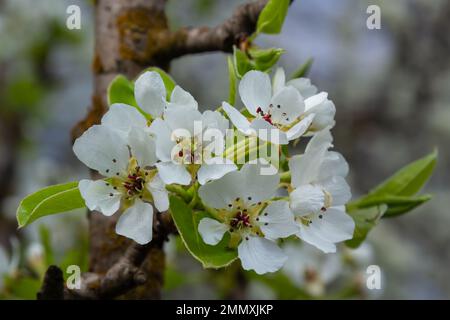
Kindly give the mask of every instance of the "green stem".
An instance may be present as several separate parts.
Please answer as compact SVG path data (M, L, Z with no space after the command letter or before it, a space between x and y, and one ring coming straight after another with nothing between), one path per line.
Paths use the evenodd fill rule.
M285 171L287 172L283 172L280 176L280 181L286 183L290 183L291 181L291 175L290 171Z
M180 196L184 201L189 202L192 200L192 196L189 193L189 192L179 185L172 184L170 185L166 185L166 189L169 191L174 193Z

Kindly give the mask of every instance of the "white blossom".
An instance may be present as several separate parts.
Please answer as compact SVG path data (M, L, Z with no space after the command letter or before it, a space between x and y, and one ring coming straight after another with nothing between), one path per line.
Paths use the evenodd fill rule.
M132 239L141 244L149 243L152 238L153 210L151 203L161 212L169 209L168 193L155 165L157 161L155 143L149 132L137 127L132 127L125 133L119 125L115 131L112 125L114 118L112 114L129 109L114 108L103 117L106 124L93 126L75 141L73 149L77 157L86 165L108 178L104 180L80 180L79 187L81 194L90 210L97 210L107 216L113 215L122 206L125 210L119 219L116 228L116 232ZM130 111L127 115L133 115Z
M156 137L157 156L161 161L156 165L162 178L167 184L176 183L184 185L189 185L196 176L200 184L219 178L229 172L238 169L233 162L222 157L225 146L225 135L229 125L228 121L217 111L206 111L202 113L195 109L182 105L169 106L164 112L163 119L159 118L153 121L150 130Z
M351 199L350 189L344 178L348 172L348 166L344 158L339 153L327 150L332 146L332 138L329 130L325 129L314 136L309 143L304 154L292 157L288 164L291 171L291 182L294 189L290 194L290 207L294 214L300 229L297 235L303 240L313 245L327 253L336 251L336 243L352 238L355 224L352 218L346 214L345 204Z
M317 94L317 87L311 84L310 79L301 77L299 78L292 79L286 82L285 77L286 79L285 73L283 68L278 68L275 73L273 80L273 89L275 93L280 91L289 86L294 87L304 99L305 107L304 114L305 116L314 114L313 120L308 130L309 133L320 131L328 127L334 126L335 122L334 118L336 111L334 103L326 97L329 95L325 92L321 92Z
M261 166L256 164L245 164L240 170L228 173L220 179L208 183L199 188L199 195L206 206L217 210L217 215L213 218L203 218L200 222L198 228L204 242L210 245L217 245L227 231L230 235L230 246L237 247L238 255L245 270L254 270L258 275L279 270L286 260L286 256L276 243L276 239L287 237L297 232L298 228L295 223L287 201L282 200L269 202L278 187L279 175L260 175Z
M317 91L307 80L295 79L285 83L284 72L280 69L274 78L274 85L272 86L269 76L265 73L258 71L250 71L244 75L239 85L239 95L251 117L248 118L227 103L222 104L223 109L236 127L246 135L256 135L263 140L278 144L285 144L302 136L308 131L329 123L329 117L334 118L334 105L328 100L325 92L313 95ZM313 127L312 124L316 116L318 117Z

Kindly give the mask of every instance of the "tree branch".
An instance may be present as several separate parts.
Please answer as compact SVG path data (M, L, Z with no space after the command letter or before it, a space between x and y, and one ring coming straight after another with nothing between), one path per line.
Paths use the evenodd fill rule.
M238 45L253 33L254 33L259 15L268 1L266 0L259 0L254 2L244 4L236 8L232 16L216 27L211 28L207 27L187 28L183 28L171 33L167 33L164 45L161 46L156 55L170 60L188 54L217 51L232 52L233 45Z
M91 272L83 273L81 280L81 284L80 289L69 289L64 287L63 273L57 266L50 266L45 275L42 287L37 296L38 300L56 300L95 299L111 299L119 296L142 284L146 283L147 279L147 274L141 268L144 261L151 250L156 248L161 249L169 234L176 232L176 228L174 225L170 215L166 213L157 213L156 221L157 232L150 243L145 245L140 245L134 242L129 246L121 258L104 274L100 274Z

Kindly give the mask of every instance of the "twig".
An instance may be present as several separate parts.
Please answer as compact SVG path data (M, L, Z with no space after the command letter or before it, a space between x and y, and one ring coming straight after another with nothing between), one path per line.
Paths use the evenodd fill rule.
M268 0L259 0L254 2L248 3L237 7L231 17L226 20L221 24L212 28L207 27L185 28L180 29L174 32L169 32L166 37L167 43L159 49L156 55L164 57L166 59L173 59L188 54L217 51L231 52L234 44L239 46L241 41L245 41L255 30L257 21L260 13Z
M157 213L156 219L157 221L156 229L158 230L149 244L145 245L140 245L133 242L127 249L123 255L104 275L96 273L89 272L82 274L81 284L79 289L74 289L64 288L64 283L62 271L57 266L50 266L45 275L43 285L37 296L38 300L60 300L64 299L68 300L81 299L111 299L126 293L130 290L145 283L147 279L147 274L140 268L152 248L161 248L168 235L177 232L170 215L166 213Z

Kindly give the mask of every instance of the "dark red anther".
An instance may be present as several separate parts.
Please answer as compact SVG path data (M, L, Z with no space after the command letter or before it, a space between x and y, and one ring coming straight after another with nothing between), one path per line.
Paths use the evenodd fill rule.
M230 224L232 227L236 227L238 228L243 227L247 227L251 226L250 221L250 216L247 214L240 211L239 211L236 216L232 219L231 218Z
M184 153L183 154L183 150L180 150L178 154L179 157L183 157Z
M267 114L263 116L263 119L270 124L273 125L271 118L271 115L269 114Z

